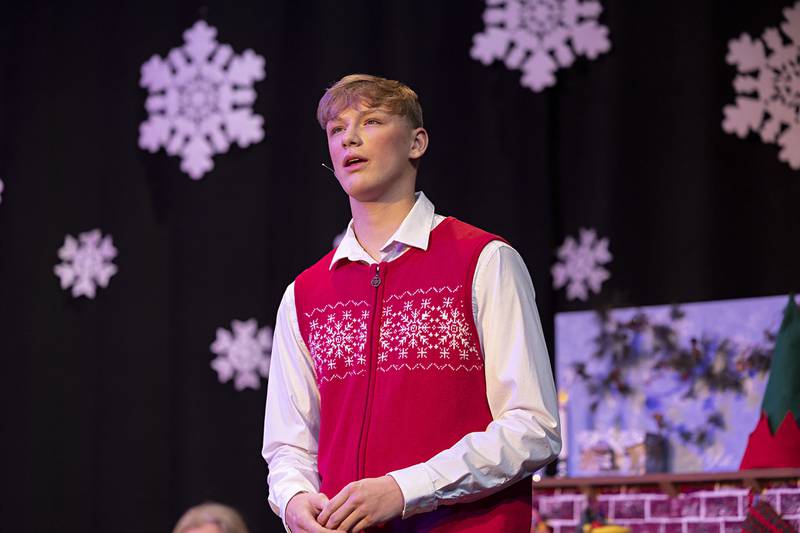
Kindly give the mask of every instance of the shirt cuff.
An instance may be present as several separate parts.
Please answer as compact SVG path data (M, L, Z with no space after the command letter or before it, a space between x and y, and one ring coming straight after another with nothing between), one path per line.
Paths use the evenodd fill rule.
M438 502L435 495L435 487L424 462L404 469L389 472L388 475L394 478L401 490L404 500L404 506L402 514L402 519L421 513L435 510L438 506Z

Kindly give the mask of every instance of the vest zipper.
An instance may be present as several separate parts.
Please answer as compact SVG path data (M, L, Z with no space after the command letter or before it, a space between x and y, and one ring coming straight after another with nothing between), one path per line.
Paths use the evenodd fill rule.
M377 359L377 352L380 340L380 329L384 283L387 268L384 268L383 279L381 277L381 267L379 263L376 268L374 276L370 279L370 285L375 289L375 293L372 307L370 349L367 359L368 370L367 375L367 396L364 407L361 432L359 439L356 469L356 479L362 479L365 475L365 462L367 439L367 435L370 424L375 383L374 375L376 371Z

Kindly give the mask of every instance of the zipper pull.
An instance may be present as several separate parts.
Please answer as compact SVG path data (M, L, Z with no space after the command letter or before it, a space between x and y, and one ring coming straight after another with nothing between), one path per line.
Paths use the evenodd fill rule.
M370 281L370 285L375 288L376 288L381 284L381 280L379 274L379 272L380 266L377 266L376 269L375 275Z

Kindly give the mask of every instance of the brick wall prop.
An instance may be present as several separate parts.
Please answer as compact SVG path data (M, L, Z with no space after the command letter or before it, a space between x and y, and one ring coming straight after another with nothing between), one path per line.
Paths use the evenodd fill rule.
M632 493L600 494L595 497L593 508L603 513L610 523L627 526L635 533L739 533L748 511L748 488L722 488L715 490L700 490L684 493L671 497L661 493ZM580 493L563 493L536 490L534 494L534 505L556 533L574 533L580 522L581 515L588 504L587 497ZM762 495L778 513L796 529L800 531L800 487L767 488Z

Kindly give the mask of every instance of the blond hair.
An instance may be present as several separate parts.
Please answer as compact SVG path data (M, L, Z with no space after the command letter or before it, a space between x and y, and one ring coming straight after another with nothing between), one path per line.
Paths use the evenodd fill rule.
M191 508L184 513L174 528L173 533L184 533L193 528L199 527L208 524L214 524L218 526L223 533L249 533L242 517L237 511L228 506L214 502L207 502Z
M365 74L352 74L342 78L326 90L319 102L317 113L317 119L321 127L325 129L327 122L335 118L343 111L358 104L371 108L386 108L389 112L406 118L413 128L423 127L422 111L417 94L408 86L398 81Z

